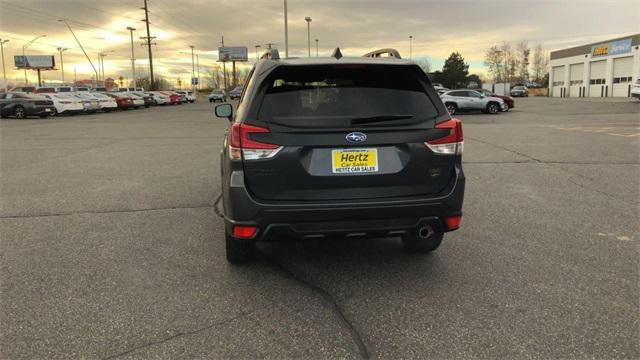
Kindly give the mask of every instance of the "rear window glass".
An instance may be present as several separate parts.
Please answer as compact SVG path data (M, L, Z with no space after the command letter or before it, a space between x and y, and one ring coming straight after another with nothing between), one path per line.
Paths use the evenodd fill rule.
M423 121L437 116L437 110L426 93L418 71L408 67L376 65L332 65L328 66L283 66L273 72L266 81L268 85L258 115L260 121L295 127L346 126L353 125L353 121L363 120L362 124L366 123L368 118L375 120L376 124L398 121L407 122Z

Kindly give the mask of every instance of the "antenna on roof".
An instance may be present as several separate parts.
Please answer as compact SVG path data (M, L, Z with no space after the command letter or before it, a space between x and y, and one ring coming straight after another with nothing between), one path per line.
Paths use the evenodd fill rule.
M339 48L340 47L336 47L333 52L331 56L337 59L338 60L343 57L343 56Z

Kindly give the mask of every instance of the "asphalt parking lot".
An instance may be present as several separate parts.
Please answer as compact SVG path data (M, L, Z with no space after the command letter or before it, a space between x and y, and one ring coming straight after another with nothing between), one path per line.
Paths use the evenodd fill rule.
M218 157L226 121L214 118L209 102L100 115L1 121L0 194L0 222L1 358L467 358L640 358L639 218L640 192L640 102L627 99L567 99L517 98L514 111L497 115L459 115L464 124L467 185L462 230L448 234L439 250L427 256L405 254L398 239L261 244L257 263L231 267L224 258L223 224L214 207L220 191Z

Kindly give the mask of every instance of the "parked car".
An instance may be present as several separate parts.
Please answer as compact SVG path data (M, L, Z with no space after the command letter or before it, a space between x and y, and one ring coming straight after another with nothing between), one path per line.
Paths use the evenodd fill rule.
M54 106L54 110L52 111L51 116L58 115L64 115L62 114L72 115L83 112L84 108L81 100L73 96L68 95L64 94L54 93L47 93L45 94L41 94L41 96L52 101Z
M74 88L70 86L60 86L62 87L57 87L56 89L58 93L68 93L75 92Z
M156 91L157 92L145 92L145 93L153 98L155 106L156 105L166 105L170 103L171 101L169 96Z
M450 90L450 89L440 86L435 86L434 84L434 88L438 93L440 95Z
M185 97L187 102L192 103L196 102L196 98L194 94L190 91L176 90L175 92Z
M500 98L489 96L485 96L479 92L474 90L451 90L442 94L441 98L450 114L453 115L459 112L480 111L485 113L494 114L499 112L508 110L508 105Z
M220 101L221 102L225 102L226 100L226 96L223 90L213 90L209 96L208 97L209 102L216 102Z
M130 93L139 97L143 99L143 104L145 108L156 105L155 100L154 102L153 96L147 94L143 92L139 92L135 91L134 92L130 92Z
M54 87L37 87L34 92L34 93L39 94L45 94L57 93L57 89Z
M85 92L89 93L91 90L91 88L89 87L75 87L74 90L77 93L81 92Z
M506 111L515 107L515 102L513 98L509 96L499 95L496 94L486 89L477 89L476 91L480 92L483 95L489 97L494 97L502 99L508 106L507 110Z
M101 110L100 102L98 98L94 97L93 95L88 92L79 92L74 94L75 97L81 100L81 102L84 108L84 111L91 114Z
M103 93L93 92L92 91L91 95L96 98L98 99L100 107L103 112L109 112L117 110L118 108L117 102L111 97Z
M36 87L32 86L23 86L19 87L15 87L9 90L9 92L13 92L13 93L17 92L28 93L35 93L36 89Z
M516 97L528 97L528 88L524 86L514 86L511 90L510 92L511 96Z
M118 108L122 110L126 110L134 108L134 104L132 99L126 94L114 92L109 92L111 93L105 93L105 95L112 97L116 102Z
M44 118L55 112L55 107L52 101L43 97L21 92L10 92L8 93L0 93L0 116L3 118L13 116L17 119L23 119L29 116L37 116Z
M230 122L220 156L223 216L227 260L232 263L250 261L257 241L286 238L319 239L333 237L401 237L407 251L426 253L438 248L445 233L460 226L465 179L462 171L461 155L463 147L462 123L450 115L422 69L414 63L403 59L366 57L297 58L281 59L273 49L271 59L257 60L245 90L243 111L235 113L230 103L215 106L216 115Z
M637 79L632 88L630 92L631 97L632 97L636 98L640 100L640 79Z
M169 96L170 100L170 105L175 105L182 104L182 96L178 94L171 91L162 91L160 93L165 94L163 95Z
M127 96L129 96L133 102L135 110L136 109L137 109L145 106L145 102L144 98L135 94L131 92L127 92Z
M235 88L229 92L229 97L231 100L236 99L240 99L241 95L242 97L243 87L240 86Z

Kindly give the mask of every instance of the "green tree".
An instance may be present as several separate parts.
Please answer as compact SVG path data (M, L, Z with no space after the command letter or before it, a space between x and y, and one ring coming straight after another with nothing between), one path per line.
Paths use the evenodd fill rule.
M448 88L453 89L458 88L465 85L467 80L468 72L469 65L465 63L464 58L457 52L453 52L445 61L442 72L443 81L443 85Z

